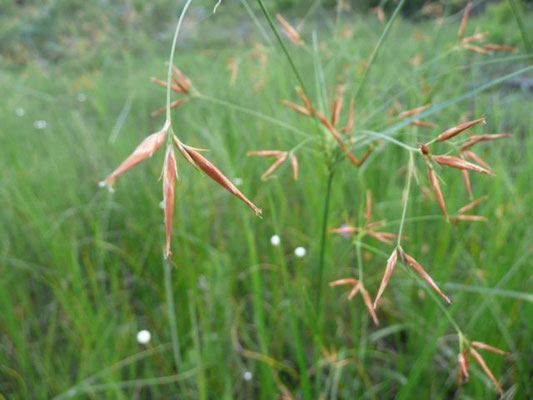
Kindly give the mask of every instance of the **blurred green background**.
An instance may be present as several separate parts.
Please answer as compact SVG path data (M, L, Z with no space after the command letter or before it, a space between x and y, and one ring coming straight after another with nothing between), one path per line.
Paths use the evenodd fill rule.
M456 359L459 348L454 330L427 292L399 265L378 309L379 327L373 325L359 296L348 302L344 289L324 287L323 319L317 321L315 310L322 213L327 176L322 148L314 141L299 149L300 179L295 183L286 164L266 183L259 179L269 161L245 156L249 150L290 149L317 133L313 122L281 106L280 99L298 101L293 88L298 84L255 1L224 0L213 16L213 1L194 0L182 28L175 61L205 98L193 99L172 112L174 130L186 144L212 150L205 155L232 180L242 181L240 189L265 212L259 220L243 205L180 159L174 224L172 281L165 280L161 250L164 241L160 175L163 151L119 179L112 196L97 185L143 138L161 127L163 117L150 118L150 112L165 105L165 90L149 82L152 75L164 79L171 40L184 1L0 0L0 149L0 395L7 399L162 399L385 398L478 399L497 398L497 392L480 369L472 365L470 383L459 385ZM475 212L490 219L487 223L446 224L435 201L422 194L428 186L423 161L416 159L418 181L413 184L403 245L454 300L448 310L467 336L512 352L508 357L486 354L486 360L510 398L523 399L533 397L532 187L531 183L533 71L502 78L531 66L532 2L508 1L475 1L466 35L487 31L486 42L515 46L516 52L485 54L470 53L458 46L457 31L465 3L461 1L407 1L379 52L356 106L355 133L364 141L400 122L398 112L425 104L448 105L424 120L439 125L437 130L408 126L396 132L394 138L413 146L466 119L486 116L488 125L473 128L474 133L512 132L512 139L480 145L480 154L493 167L497 177L471 176L476 197L490 196ZM271 13L280 12L301 31L306 47L287 45L316 105L331 101L337 85L346 85L347 98L354 93L385 26L369 9L382 5L387 21L398 4L394 1L349 2L280 0L265 2ZM366 189L373 191L375 220L386 220L392 233L398 229L408 152L388 141L381 141L365 166L358 170L345 161L338 166L333 182L328 229L363 219ZM357 276L358 262L353 240L328 234L324 281ZM363 257L366 287L374 297L392 247L364 237ZM469 202L459 172L440 169L444 194L451 213ZM164 282L172 286L180 347L178 368L175 364ZM152 332L149 345L139 344L135 337L142 328ZM236 60L240 70L233 84L227 60ZM294 248L305 247L305 257L295 257ZM270 243L273 234L281 238L279 247Z

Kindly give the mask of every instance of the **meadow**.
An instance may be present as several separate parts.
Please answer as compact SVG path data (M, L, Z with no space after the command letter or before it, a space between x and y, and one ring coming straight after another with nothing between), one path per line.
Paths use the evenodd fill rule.
M165 90L149 80L154 76L166 82L167 62L175 26L184 2L169 4L165 22L155 27L156 15L120 11L124 30L111 23L94 30L80 23L81 35L69 40L77 21L57 21L70 28L57 33L59 48L48 39L37 45L29 29L31 18L20 23L15 10L2 29L0 133L0 399L483 399L498 398L498 391L484 371L471 359L469 382L459 382L458 353L463 350L457 334L507 351L505 356L483 351L484 359L504 390L503 398L533 398L533 287L532 96L531 12L511 13L515 0L498 4L506 18L505 23L486 11L470 17L464 37L487 31L485 42L513 46L515 50L480 53L468 49L457 37L464 6L443 11L442 19L427 15L406 19L390 4L382 23L376 16L317 6L304 15L287 11L286 20L299 28L304 45L295 45L284 35L272 9L272 21L286 48L282 48L259 4L244 0L237 2L223 1L214 15L211 1L193 1L178 38L174 62L193 84L195 95L172 94L171 100L188 98L184 104L171 110L173 130L187 145L210 150L204 153L263 212L260 219L239 200L179 158L171 257L164 258L165 230L160 179L164 149L117 180L113 194L98 185L146 136L162 128L165 114L152 117L151 112L165 106ZM434 165L452 223L443 217L418 146L461 123L483 117L487 119L448 142L431 144L433 154L453 154L470 135L510 133L512 137L476 144L475 150L496 175L469 173L474 199L486 197L472 212L483 221L454 220L459 209L470 202L460 170ZM453 303L447 304L406 266L399 262L375 311L380 325L375 325L360 294L348 300L349 286L330 287L327 283L345 278L359 279L374 300L396 240L386 244L361 229L354 234L332 234L334 228L364 225L371 197L371 221L385 221L380 230L403 235L400 246L419 262ZM282 100L302 105L295 88L303 84L313 105L327 115L338 92L344 95L338 126L350 125L349 102L354 99L353 134L343 136L358 160L372 146L368 159L357 169L322 123L282 105ZM275 159L246 155L261 150L287 151L298 158L298 180L288 158L266 181L260 178ZM402 119L401 112L429 104L422 112ZM149 343L138 343L137 334L143 329L151 332ZM413 126L417 119L436 126Z

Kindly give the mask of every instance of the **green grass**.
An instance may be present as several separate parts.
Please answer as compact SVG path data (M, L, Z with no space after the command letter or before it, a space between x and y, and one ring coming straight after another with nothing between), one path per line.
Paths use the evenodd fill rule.
M172 286L180 347L178 371L175 367L165 289L163 212L160 208L162 151L119 179L113 196L97 185L144 137L160 128L164 118L150 118L150 111L165 105L165 91L149 82L150 75L163 78L172 32L165 30L164 38L135 52L101 48L97 57L107 61L97 67L86 60L43 63L39 58L21 68L4 63L0 86L5 99L0 107L0 205L0 394L9 399L80 398L177 398L272 399L289 392L296 398L496 398L497 393L483 373L472 364L470 383L458 387L456 358L459 348L454 328L422 285L399 265L377 311L381 324L375 328L359 296L348 302L346 289L323 287L321 313L316 315L322 217L327 180L326 156L337 151L327 135L324 140L313 121L280 106L280 99L297 100L293 87L298 84L273 35L265 71L260 73L249 42L219 44L207 39L232 29L231 11L248 18L245 10L224 2L215 15L184 26L185 43L178 43L175 61L203 95L172 112L174 130L186 144L212 150L205 155L231 178L242 178L241 190L263 209L263 219L258 219L240 202L180 159L174 228ZM423 160L416 154L415 163L418 181L413 179L405 223L403 248L416 258L454 301L447 309L466 336L512 352L509 358L488 354L485 359L506 390L518 398L532 397L533 308L531 262L533 141L531 137L531 93L496 80L532 65L522 45L518 54L482 55L455 50L458 18L447 19L437 40L434 22L395 21L357 97L355 155L361 155L368 140L377 144L374 153L360 170L344 159L336 164L330 199L328 229L363 219L365 190L373 191L375 220L386 219L393 233L399 229L408 150L366 132L389 133L409 147L431 139L441 131L395 125L401 121L388 110L404 110L430 102L438 111L425 118L445 130L465 118L487 116L487 125L471 129L477 133L513 132L513 139L478 145L479 154L492 165L497 177L471 175L475 196L489 195L477 212L489 218L489 223L446 224L436 203L423 196L421 186L428 186ZM346 98L357 92L364 68L384 27L372 18L345 17L338 26L330 19L316 32L317 46L313 46L313 23L304 26L305 49L286 44L315 104L332 95L335 84L346 84ZM328 234L324 257L323 283L364 272L366 287L374 298L392 247L364 237L359 264L356 242ZM290 149L309 139L297 152L301 178L295 183L287 165L279 169L275 178L262 183L260 176L269 164L266 159L245 157L248 150ZM438 169L447 206L452 213L469 201L459 171ZM230 85L227 57L239 58L239 74L235 85ZM153 338L148 348L137 344L135 336L140 329L150 329ZM480 17L470 22L469 31L488 29L491 21ZM423 65L414 69L407 60L420 53ZM256 5L249 3L266 32L270 32ZM347 40L334 29L349 27L354 35ZM296 246L306 247L307 255L301 259L294 256ZM346 364L329 362L324 353L334 354ZM282 237L279 248L269 244L274 233ZM48 121L45 130L33 127L36 120ZM519 28L511 22L505 29L515 36ZM453 148L441 143L434 151L448 152ZM260 91L252 90L258 79L265 83ZM423 40L412 39L416 30L424 36ZM531 68L519 77L532 79ZM254 374L250 382L244 379L246 370ZM200 7L193 3L192 21Z

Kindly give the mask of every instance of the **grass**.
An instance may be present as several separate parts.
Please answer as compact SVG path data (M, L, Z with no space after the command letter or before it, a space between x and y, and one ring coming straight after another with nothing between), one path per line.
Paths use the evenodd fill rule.
M172 289L180 348L179 357L173 355L171 322L168 317L162 260L164 229L159 176L163 153L159 153L119 180L112 196L96 186L145 136L161 127L163 118L150 118L149 112L164 105L165 91L149 82L150 75L163 78L171 33L165 36L167 47L149 46L142 53L116 52L100 67L87 68L74 60L56 63L29 62L24 68L5 67L1 75L0 88L6 95L0 110L1 181L0 190L0 394L6 398L248 398L271 399L287 393L298 398L474 398L494 398L497 393L483 373L474 366L470 383L458 387L456 359L459 347L453 327L423 286L402 268L395 272L377 311L381 324L375 328L359 296L349 303L343 289L323 287L321 319L315 310L322 219L328 172L318 138L315 122L280 106L280 99L296 100L294 86L298 84L273 35L265 49L268 59L264 75L257 75L258 62L248 41L219 47L200 38L231 27L230 12L248 12L223 2L216 15L186 26L188 39L176 50L176 62L203 95L172 111L174 130L188 144L213 150L207 156L231 178L242 178L241 191L264 209L262 221L209 179L180 162L173 245ZM533 340L531 284L532 196L529 176L532 166L531 93L497 79L532 65L525 52L488 56L455 50L458 16L447 18L435 47L434 22L395 21L365 81L364 91L355 92L383 28L376 20L350 17L317 29L314 47L312 22L304 28L305 49L286 46L315 104L338 83L347 83L347 95L357 93L355 131L374 132L360 140L378 145L367 163L358 170L343 158L336 166L330 197L328 228L363 219L366 189L374 194L374 219L386 219L392 233L400 227L408 152L383 134L415 148L418 139L427 141L465 117L486 116L487 126L473 128L473 132L513 132L513 139L480 146L482 157L492 165L497 177L471 176L475 196L490 195L478 210L490 221L453 226L445 223L436 202L423 197L420 185L428 186L423 160L414 159L418 180L413 180L403 231L408 237L401 246L424 266L454 302L446 309L467 336L512 352L512 357L485 356L488 364L508 392L522 399L533 395L531 360ZM364 266L365 287L375 296L391 247L369 239L359 243L328 234L324 255L323 283L354 275ZM278 169L276 180L259 181L269 161L246 156L247 150L290 149L309 139L297 152L301 178L295 183L288 164ZM468 202L459 172L438 169L447 206L453 212ZM401 125L387 111L408 109L432 102L426 119L440 126L440 131ZM239 59L239 74L234 86L229 83L228 56ZM152 332L152 342L145 348L134 339L141 328ZM471 21L468 29L490 29L490 21L481 18ZM256 5L248 3L266 32L270 32ZM421 53L422 64L414 69L407 60ZM308 249L303 259L293 255L297 245ZM269 244L274 233L282 237L279 248ZM346 26L354 32L348 40L340 33ZM38 119L47 121L45 130L33 127ZM252 86L261 79L264 87L255 93ZM518 76L531 79L531 69ZM511 24L506 29L515 33L520 29ZM201 8L193 3L191 16ZM451 149L440 143L442 153ZM418 31L424 39L412 39Z

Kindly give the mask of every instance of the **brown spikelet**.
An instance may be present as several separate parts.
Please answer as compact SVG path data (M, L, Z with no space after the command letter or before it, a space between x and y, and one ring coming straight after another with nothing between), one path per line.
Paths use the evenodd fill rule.
M462 154L471 160L479 164L484 168L490 171L491 171L491 168L488 163L487 163L482 159L475 153L469 150L466 150L462 152Z
M283 151L278 157L274 163L262 174L261 179L263 180L267 180L272 174L275 171L286 161L287 157L287 153Z
M379 325L379 321L375 312L374 307L373 309L371 298L368 292L362 284L361 285L361 294L366 307L368 312L370 315L373 321L377 326Z
M394 249L387 262L387 266L375 299L373 304L373 308L376 308L378 300L379 300L388 284L394 271L397 260L398 253L397 249Z
M174 101L169 104L170 107L168 108L172 109L180 106L187 100L185 99L179 99ZM151 113L152 118L153 117L157 116L166 112L166 106L164 106L162 107L152 112Z
M494 51L499 51L512 52L516 50L516 48L511 46L506 45L492 44L487 44L483 46L483 49L489 51L489 52Z
M472 222L487 222L488 220L487 218L483 216L473 215L464 215L460 214L451 218L451 222L456 223L457 221Z
M112 190L112 186L116 180L118 176L126 172L147 158L151 157L161 146L164 143L169 127L168 121L161 131L152 134L145 138L136 148L131 155L126 158L101 184L106 185Z
M299 173L298 161L297 157L292 153L290 155L290 160L292 168L293 176L293 178L296 182L298 179L298 171Z
M467 382L469 379L469 371L468 373L469 363L468 354L466 353L459 353L458 356L458 361L460 369L460 381L463 382Z
M385 232L381 232L367 231L367 234L373 238L383 243L388 244L392 244L393 240L397 239L397 235L392 233Z
M485 373L488 376L495 386L500 394L501 395L503 395L503 389L496 378L486 364L483 358L475 349L471 347L470 350L471 355Z
M504 133L502 134L490 134L476 135L469 138L461 147L461 151L467 150L477 143L480 142L506 138L513 136L509 133Z
M297 86L295 89L298 95L304 104L306 109L311 110L312 110L312 106L309 100L301 87Z
M349 113L347 125L340 130L340 132L347 134L351 134L353 130L354 126L355 110L354 106L354 102L352 99L350 102L349 109Z
M472 1L469 1L466 6L461 20L460 25L458 32L458 38L461 39L465 36L464 35L466 29L470 14L470 12L472 5Z
M399 115L400 118L407 118L420 113L430 107L430 104L426 104L426 105L421 106L408 110L401 112Z
M365 212L365 219L367 222L370 221L372 212L372 194L370 190L367 190L366 193Z
M485 39L486 33L484 32L479 32L475 34L465 38L461 40L462 45L466 45L470 43L478 41L482 41Z
M485 49L485 48L477 46L471 45L464 45L464 48L469 51L480 54L488 54L492 52L490 51Z
M165 256L167 259L171 253L170 247L171 245L172 223L174 210L175 192L175 186L177 175L177 171L176 162L172 146L168 146L165 158L163 172L163 197L165 220L166 233Z
M437 178L433 168L428 162L427 167L429 180L434 192L436 196L440 207L447 220L449 219L448 213L447 212L445 203L442 192L440 188L440 185Z
M261 216L262 211L238 190L236 186L225 176L223 175L221 171L208 160L199 153L199 152L188 146L183 145L185 150L197 166L207 175L224 188L246 204L255 212L257 216Z
M329 286L332 287L343 285L357 285L358 283L358 281L356 279L352 278L343 278L329 283Z
M181 93L188 94L190 93L190 90L192 86L191 82L187 76L177 67L174 64L172 67L173 76L172 77L173 80L181 90Z
M479 341L472 341L471 343L472 347L473 347L479 350L484 350L492 352L501 355L505 355L508 353L507 352Z
M285 106L303 115L307 116L311 116L312 114L311 110L304 107L300 105L290 102L286 100L281 100L281 103Z
M354 285L352 289L348 295L348 300L352 300L355 296L360 290L361 289L361 285L358 283Z
M283 152L279 150L260 150L258 151L251 151L247 152L247 156L254 156L273 157L279 157Z
M443 298L446 302L451 303L451 301L440 289L435 283L431 277L415 259L408 254L402 251L401 253L402 259L406 264L413 268L416 273L438 294Z
M340 115L342 110L343 100L342 96L338 95L337 95L332 105L331 116L331 125L336 126L339 120Z
M442 142L448 140L454 137L464 131L477 124L481 123L485 124L486 122L484 117L479 119L471 121L466 122L458 125L443 132L437 137L436 142Z
M438 156L433 156L432 160L441 165L453 168L464 170L468 170L493 176L496 175L490 170L469 162L457 157L445 155L440 155Z
M480 198L474 201L473 201L462 207L457 211L457 214L463 214L473 209L479 205L482 202L488 199L488 196L484 196Z
M410 125L421 127L429 128L430 129L435 129L439 127L437 125L432 123L426 122L419 120L415 120L411 122Z
M473 193L469 176L469 172L467 170L462 170L461 172L465 185L468 194L469 200L472 200L474 196Z
M167 82L165 81L163 81L155 77L152 77L150 78L152 82L164 88L167 88ZM177 85L171 85L171 90L178 93L182 93L181 88Z
M357 233L359 230L359 228L350 226L340 226L342 227L330 229L329 232L331 233L346 234L350 234Z
M290 25L280 14L277 14L276 17L278 21L282 26L282 29L287 38L296 45L303 45L303 41L300 36L300 35L297 30Z

